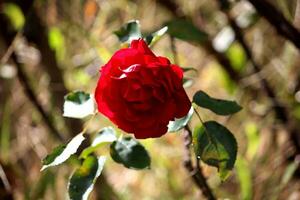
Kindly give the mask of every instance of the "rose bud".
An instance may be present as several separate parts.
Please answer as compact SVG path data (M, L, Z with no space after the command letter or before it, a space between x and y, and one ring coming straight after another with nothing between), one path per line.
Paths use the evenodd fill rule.
M170 120L183 117L187 114L191 106L191 103L182 85L183 73L182 69L178 66L170 63L168 59L164 57L156 56L148 47L144 40L140 39L132 41L130 47L118 50L107 63L100 70L101 74L95 92L95 97L99 112L103 114L107 117L121 129L128 133L133 133L135 137L139 139L160 137L166 133L168 129L167 126Z

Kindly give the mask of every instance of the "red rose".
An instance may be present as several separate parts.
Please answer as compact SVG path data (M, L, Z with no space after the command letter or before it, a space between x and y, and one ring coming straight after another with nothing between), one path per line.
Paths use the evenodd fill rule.
M105 115L121 129L129 133L133 133L138 139L159 137L167 132L167 126L170 120L174 120L174 118L181 118L187 114L191 106L190 102L182 85L183 73L179 66L171 64L167 58L163 57L155 56L153 52L149 49L143 39L131 41L131 47L118 50L112 57L107 64L101 68L101 75L95 93L95 97L98 107L99 112Z

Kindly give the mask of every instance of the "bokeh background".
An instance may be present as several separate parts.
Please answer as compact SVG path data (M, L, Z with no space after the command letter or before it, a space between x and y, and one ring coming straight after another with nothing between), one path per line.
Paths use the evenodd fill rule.
M298 170L297 144L300 119L300 93L299 50L290 41L279 35L274 27L246 0L232 0L230 10L221 9L217 0L49 0L1 0L0 5L0 177L0 199L65 199L68 178L79 162L72 158L65 164L40 173L41 160L56 146L68 140L82 130L86 120L67 119L62 117L64 95L73 90L81 90L93 93L99 75L98 70L120 46L118 38L112 33L131 19L139 20L143 32L148 33L158 30L167 22L182 17L190 20L198 29L207 33L210 38L204 41L187 41L166 35L154 45L153 50L156 55L163 55L183 67L192 67L198 70L184 74L190 80L185 83L190 98L200 89L217 98L236 99L243 107L243 111L231 117L219 117L204 109L198 109L204 120L216 120L226 125L236 136L239 148L237 163L229 179L221 183L216 170L203 164L203 171L214 193L221 199L300 199L300 174ZM128 169L114 162L109 158L90 198L94 199L147 200L181 200L202 199L201 192L195 187L189 174L182 165L184 147L182 133L168 133L159 139L149 139L141 141L146 147L152 158L151 169L140 171ZM291 23L297 27L297 0L270 0L269 2ZM88 129L89 133L93 134L102 127L113 126L105 117L98 115ZM236 22L251 55L250 59L242 44L235 39L234 31L230 25L231 20ZM99 154L108 154L108 148L99 149ZM269 94L263 82L267 83L274 95ZM191 122L192 126L199 123L196 117Z

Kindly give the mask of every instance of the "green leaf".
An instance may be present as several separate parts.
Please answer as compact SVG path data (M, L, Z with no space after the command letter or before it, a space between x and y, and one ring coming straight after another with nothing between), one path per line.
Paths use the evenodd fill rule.
M219 172L220 178L224 181L228 176L230 171L234 166L237 154L237 143L232 133L225 127L218 123L214 121L205 122L203 126L196 126L194 130L193 137L193 144L196 155L199 156L202 161L209 165L217 167Z
M144 39L149 46L152 47L156 42L160 40L163 35L165 35L166 31L167 33L168 28L169 27L165 26L164 27L157 31L146 36Z
M209 96L209 95L202 91L197 91L193 98L193 102L197 104L198 106L209 109L210 110L219 115L228 115L233 114L241 110L243 108L242 107L238 105L235 101L231 101L213 98Z
M147 151L146 150L139 142L131 137L124 137L126 138L121 138L116 141L113 142L110 147L110 154L112 158L115 162L123 164L124 166L128 168L139 169L149 168L150 166L151 161Z
M12 24L13 28L16 30L20 30L23 26L25 22L25 18L22 11L19 6L13 3L4 3L3 6L3 10L2 8L3 13L7 16Z
M260 144L259 130L256 123L252 122L250 122L245 125L245 133L247 137L247 148L246 155L249 160L253 159L256 154Z
M187 115L181 118L177 119L175 117L175 121L170 121L168 125L168 132L175 132L180 130L186 126L188 122L189 122L193 115L194 111L193 107L191 107Z
M65 96L65 100L68 101L70 101L77 104L82 104L89 100L90 98L90 94L86 93L82 91L74 91L76 92L71 92Z
M122 43L130 43L132 40L142 38L142 34L141 34L139 21L135 20L133 20L128 22L124 25L118 30L114 32Z
M64 109L63 115L64 117L79 118L83 118L89 115L90 115L94 114L95 108L94 102L93 99L90 94L86 93L82 91L77 91L69 93L65 96Z
M109 143L116 141L117 139L115 131L112 127L106 127L102 129L97 133L97 134L93 140L92 144L90 146L83 150L83 151L80 156L80 158L85 158L90 154L96 150L103 145Z
M197 72L197 69L190 67L186 67L188 68L181 68L183 71L184 72L192 71Z
M65 39L63 34L59 28L57 27L51 27L49 28L48 37L48 42L51 49L54 50L58 59L62 60L64 56L65 52Z
M235 70L239 72L243 71L245 69L247 62L247 58L245 53L242 47L238 43L234 43L227 49L225 53L229 60L231 64L231 65L234 69Z
M94 156L90 156L85 159L80 167L74 172L69 181L68 189L68 193L71 200L87 200L89 195L93 188L94 184L101 173L103 169L104 164L106 160L106 156L102 156L98 158Z
M236 167L237 177L240 183L240 190L241 198L239 199L247 200L251 200L253 192L252 191L252 186L251 169L250 171L249 163L244 158L240 157L239 156L236 162Z
M168 34L173 37L190 42L194 42L200 44L202 44L208 40L208 35L203 31L194 26L192 22L186 19L175 19L167 23L168 30Z
M85 139L86 138L82 135L84 134L79 134L73 138L67 145L61 145L57 147L53 150L51 154L47 155L42 161L43 167L42 165L41 171L42 171L47 168L50 167L58 165L64 162L72 155L76 152L78 148Z

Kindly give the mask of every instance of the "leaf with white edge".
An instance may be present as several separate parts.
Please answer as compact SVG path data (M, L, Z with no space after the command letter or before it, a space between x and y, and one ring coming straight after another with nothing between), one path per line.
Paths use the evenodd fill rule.
M183 86L184 88L188 88L192 86L194 83L193 79L189 78L183 77L183 81L181 82L183 82Z
M118 30L114 32L122 43L129 43L133 40L141 38L142 36L140 29L140 26L139 21L135 20L133 20L128 22L124 25Z
M146 150L138 141L131 137L124 137L124 138L117 139L119 140L113 142L110 147L110 154L112 158L115 162L123 164L125 167L135 169L141 169L150 168L150 164L151 162L150 157L147 151Z
M42 171L47 168L50 167L58 165L66 161L69 157L75 153L81 144L85 139L86 138L82 135L84 134L79 134L73 138L67 145L61 145L53 150L53 152L45 157L42 161L43 167L42 165L41 171Z
M91 95L82 91L76 91L70 93L65 96L64 109L63 115L64 117L77 118L83 118L89 115L90 115L94 114L95 110L95 106L94 101Z
M156 42L160 40L162 36L164 36L168 29L168 28L169 27L165 26L164 27L157 31L151 34L147 35L144 39L149 46L152 47Z
M187 115L181 118L177 119L175 117L175 121L170 121L168 125L168 132L175 132L180 130L186 126L188 122L189 122L193 115L194 111L193 107L191 107Z
M199 106L210 110L219 115L228 115L233 114L241 110L243 108L242 107L238 105L235 101L231 101L213 98L209 96L209 95L202 91L197 91L199 92L196 92L193 98L193 102L197 104Z
M90 154L96 150L101 146L105 144L113 142L117 140L116 134L114 129L111 127L105 127L99 131L93 140L92 145L83 150L80 156L80 158L85 158Z
M232 169L236 160L237 152L237 143L232 133L225 127L218 123L214 121L205 122L203 126L196 126L193 133L193 142L194 150L197 156L200 156L200 159L207 164L218 168L219 174L221 179L224 180L229 176L229 173Z
M97 178L98 178L101 173L103 169L104 164L106 160L106 156L101 156L98 158L94 156L90 156L85 159L80 167L74 172L69 181L68 190L69 198L72 200L87 200L90 193L92 191Z

